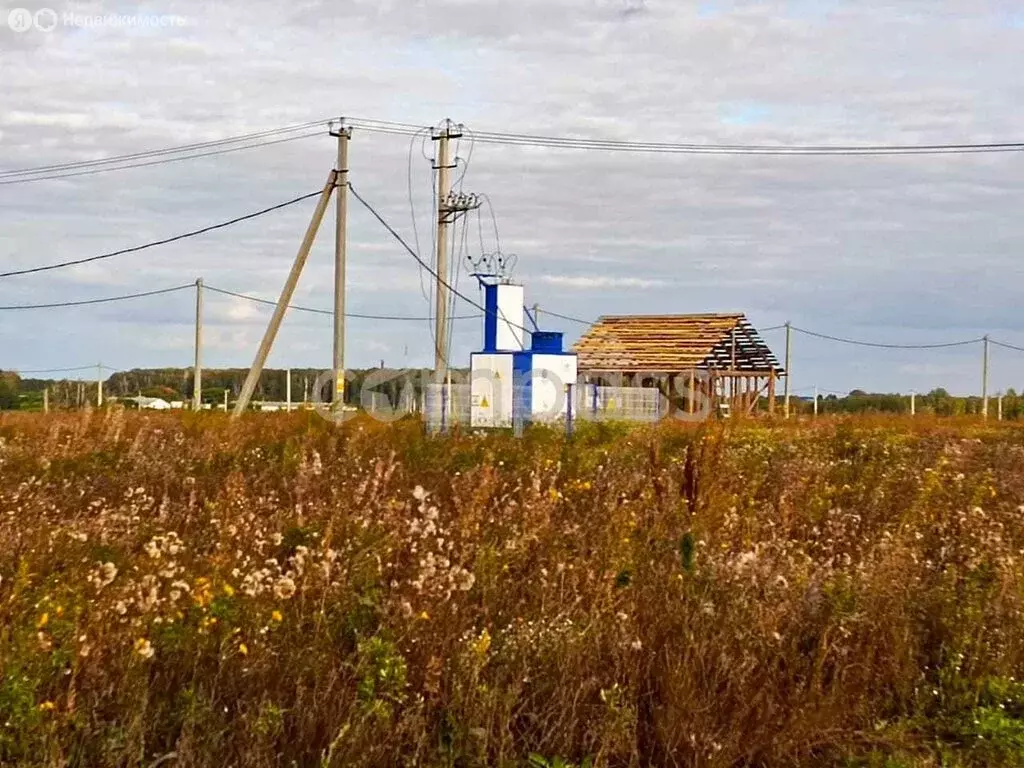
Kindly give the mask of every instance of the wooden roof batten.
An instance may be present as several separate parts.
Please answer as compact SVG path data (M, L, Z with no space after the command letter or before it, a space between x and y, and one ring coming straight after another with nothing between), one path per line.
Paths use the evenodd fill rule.
M743 313L722 314L603 316L587 330L574 346L580 372L645 372L676 373L691 370L714 370L724 375L785 375L775 356Z

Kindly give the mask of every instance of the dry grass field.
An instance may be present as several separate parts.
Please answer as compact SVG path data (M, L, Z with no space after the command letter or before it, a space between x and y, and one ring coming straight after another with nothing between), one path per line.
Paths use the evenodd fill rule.
M710 766L1024 766L1024 430L958 421L876 419L645 429L583 424L572 443L554 431L427 438L417 423L356 422L337 428L307 414L255 415L234 424L217 415L104 413L0 416L0 764L21 766Z

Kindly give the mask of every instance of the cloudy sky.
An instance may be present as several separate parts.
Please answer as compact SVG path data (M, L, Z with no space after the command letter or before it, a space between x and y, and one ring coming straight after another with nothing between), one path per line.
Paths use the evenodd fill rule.
M432 125L447 117L476 130L667 142L787 144L927 144L1022 140L1024 17L1017 0L801 0L768 2L649 0L340 0L65 4L49 0L59 22L52 31L13 31L6 21L15 5L36 12L44 5L25 0L0 6L0 171L78 161L218 139L338 115ZM786 322L823 333L890 343L940 343L984 335L1024 346L1021 255L1024 158L1019 153L897 157L777 157L619 154L475 143L459 145L465 190L486 193L492 201L502 252L519 256L515 274L526 286L528 303L584 319L606 314L743 311L761 328ZM90 256L216 223L319 189L333 161L334 141L322 136L204 158L64 179L0 185L0 272ZM174 286L203 277L210 286L276 299L314 205L309 201L215 233L75 268L0 279L0 305L86 299ZM186 292L93 307L0 313L0 368L41 369L104 363L118 368L191 364L193 296ZM793 388L979 391L981 346L915 351L851 347L794 335ZM351 182L404 236L413 239L413 210L424 254L429 254L432 143L356 129L351 144ZM363 209L351 205L348 308L368 314L427 315L429 287L413 261ZM205 360L210 367L249 365L270 311L236 298L207 295ZM348 365L426 365L433 356L428 322L352 321L348 333ZM330 366L331 318L291 313L269 363L273 367ZM328 221L311 256L295 301L313 307L331 307L333 228ZM992 389L1024 388L1024 353L992 349ZM167 26L76 26L65 13L181 17ZM459 321L455 330L454 361L462 364L481 341L476 321ZM498 248L490 215L485 210L481 228L473 216L466 241L470 253ZM574 337L583 327L550 318L549 325ZM781 357L783 333L765 334ZM460 287L477 295L464 271Z

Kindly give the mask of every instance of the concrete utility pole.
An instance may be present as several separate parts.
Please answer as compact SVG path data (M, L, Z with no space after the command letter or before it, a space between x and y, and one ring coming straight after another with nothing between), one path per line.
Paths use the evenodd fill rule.
M203 279L199 277L196 282L195 340L194 345L194 371L193 394L193 410L197 411L201 409L202 377L201 355L202 339L203 289Z
M227 388L223 392L224 397L223 398L224 400L223 409L226 414L228 410L229 392Z
M784 394L784 416L787 420L790 416L790 401L791 379L791 325L788 320L785 324L786 333L785 356L785 371Z
M103 403L103 388L102 365L101 363L97 365L97 407L102 407Z
M910 397L910 415L915 417L916 413L916 391L912 390Z
M320 197L286 282L266 331L238 398L232 415L235 419L246 410L290 302L320 225L324 216L337 181L337 172L332 169Z
M335 243L334 343L333 350L333 373L335 384L333 402L335 406L340 408L344 403L345 389L345 366L344 362L345 344L346 253L347 200L348 182L348 143L351 136L351 128L346 127L342 121L336 129L332 127L330 134L338 139L336 172L337 176Z
M447 120L443 128L433 132L432 139L438 142L437 161L435 168L438 174L437 251L437 261L435 341L435 360L434 371L438 381L443 383L449 362L448 345L448 317L449 291L447 283L448 275L448 241L450 178L451 169L449 139L461 137L462 133Z
M817 384L814 388L814 397L813 414L816 418L818 414L818 402L819 396Z
M983 365L982 390L982 412L983 418L988 418L989 412L988 380L989 376L989 338L987 334L984 337Z
M997 398L997 420L1002 421L1003 417L1003 395L1001 391Z
M43 394L43 410L44 414L49 412L49 387L44 387Z

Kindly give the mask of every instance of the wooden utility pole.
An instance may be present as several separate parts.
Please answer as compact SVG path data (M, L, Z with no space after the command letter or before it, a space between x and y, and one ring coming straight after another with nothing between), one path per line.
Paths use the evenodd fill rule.
M291 371L290 368L286 370L286 411L291 413L292 407L292 392Z
M787 420L790 416L790 402L791 380L791 325L788 320L785 324L786 334L785 357L784 407L784 416Z
M330 133L338 139L336 172L337 176L335 243L334 341L333 350L333 376L335 384L333 402L336 408L344 405L345 387L345 307L346 285L346 240L348 173L348 144L352 130L341 122L337 129L332 128Z
M203 279L199 277L196 281L195 339L194 344L194 371L193 394L193 410L197 411L201 409L202 377L201 357L202 337L203 291Z
M103 403L103 382L102 371L103 367L101 363L97 365L97 408L102 407Z
M247 408L288 306L291 300L328 205L337 181L337 173L333 168L329 175L300 247L273 314L237 400L231 417L236 418L244 412Z
M983 418L988 418L989 412L988 380L989 376L989 338L987 333L984 338L982 389L982 412Z
M449 303L448 268L448 226L450 222L450 173L451 169L449 139L461 137L461 133L448 119L442 129L437 130L432 137L438 144L436 169L438 173L437 250L437 275L436 284L435 359L434 372L438 383L444 383L449 361L448 338L448 307Z

